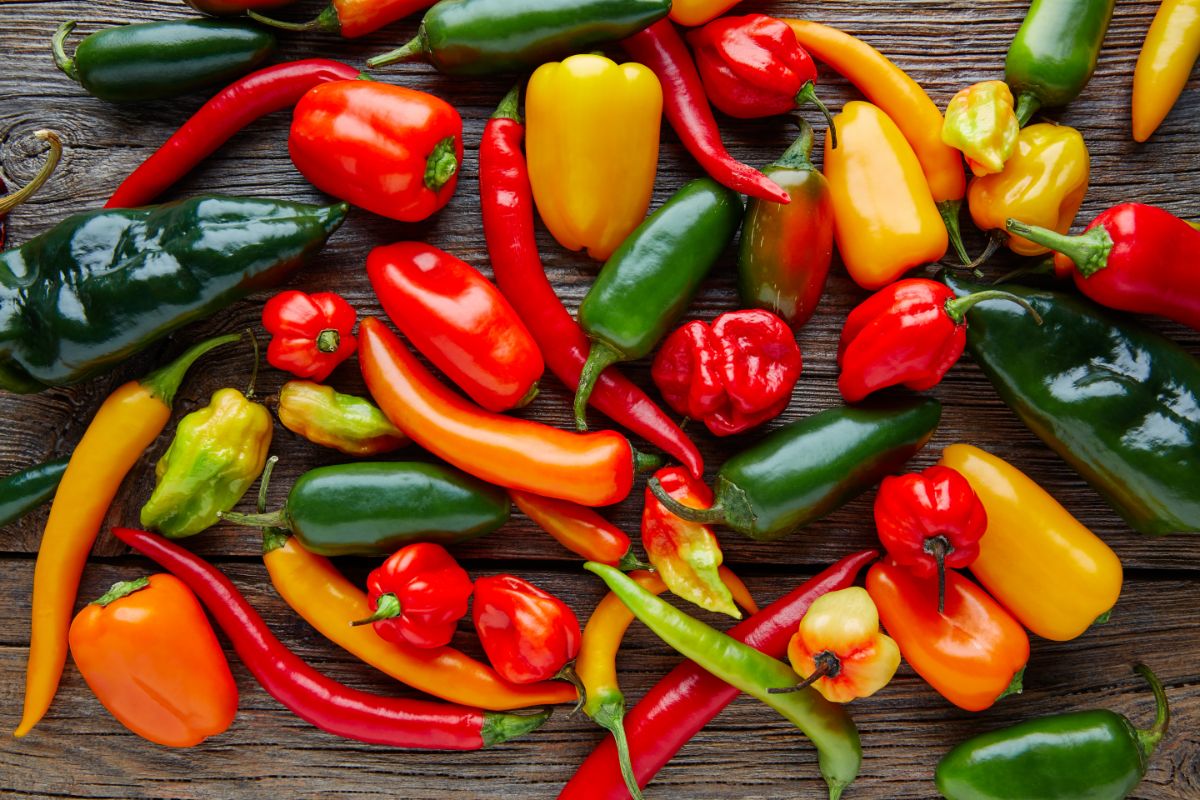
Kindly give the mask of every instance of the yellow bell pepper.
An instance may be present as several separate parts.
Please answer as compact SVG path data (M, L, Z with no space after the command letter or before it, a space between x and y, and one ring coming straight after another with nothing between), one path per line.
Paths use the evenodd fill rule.
M634 62L620 65L601 55L581 54L539 67L529 81L526 100L528 165L534 198L542 219L556 240L571 251L586 249L591 257L604 262L644 218L650 204L657 167L663 98L660 82L650 69Z
M873 291L892 283L911 268L938 261L947 253L948 234L917 156L895 123L879 108L863 101L851 101L834 119L840 145L834 150L827 135L824 154L824 167L834 206L835 236L841 257L851 277L862 287Z
M1066 641L1076 638L1114 607L1122 587L1122 563L1113 551L1030 478L1000 458L967 444L955 444L945 449L939 463L958 471L967 479L987 510L988 525L980 544L980 554L970 569L987 590L1031 632L1049 640Z
M1155 132L1177 101L1200 54L1200 0L1163 0L1150 28L1135 67L1132 100L1133 139L1143 143Z
M952 99L947 108L941 135L943 142L961 151L976 177L1001 172L1016 148L1020 130L1011 90L1004 81L987 81L975 84L958 92Z
M740 0L674 0L670 14L670 18L678 24L689 27L703 25L721 15L740 2Z
M1084 199L1090 179L1090 156L1081 134L1072 127L1042 123L1028 126L1020 132L1016 152L1007 162L1002 172L974 179L968 190L968 201L971 214L978 228L1006 237L1007 246L1018 255L1033 256L1048 253L1048 249L1020 237L1004 233L1007 219L1014 218L1026 223L1067 233Z

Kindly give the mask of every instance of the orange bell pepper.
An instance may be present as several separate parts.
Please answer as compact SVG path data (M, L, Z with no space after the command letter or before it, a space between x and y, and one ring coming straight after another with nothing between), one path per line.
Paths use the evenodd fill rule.
M740 0L673 0L670 19L681 26L690 27L702 25L720 16L740 2Z

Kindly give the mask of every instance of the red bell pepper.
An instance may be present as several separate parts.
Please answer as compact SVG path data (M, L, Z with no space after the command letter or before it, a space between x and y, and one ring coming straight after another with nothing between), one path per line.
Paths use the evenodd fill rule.
M289 137L289 151L296 167L316 188L380 215L405 222L422 221L443 207L453 195L463 154L461 117L453 107L433 95L399 86L366 80L351 80L319 85L304 95L296 105Z
M452 640L459 620L466 615L473 586L468 574L442 546L434 543L416 543L400 549L369 574L367 581L369 605L375 613L369 618L352 622L356 626L370 623L380 637L389 641L425 649L444 647Z
M668 337L653 362L652 377L668 404L679 413L704 422L714 435L725 436L745 431L779 415L786 408L802 368L801 353L791 329L783 320L769 311L754 309L721 314L710 326L697 320L687 323Z
M357 319L356 311L339 295L326 292L309 295L299 291L289 290L275 295L264 305L261 324L273 336L267 348L267 361L273 366L302 378L319 382L325 380L333 370L355 352L357 344L352 332Z
M489 411L500 412L527 404L536 396L544 365L540 349L510 303L491 282L470 265L433 246L415 242L403 242L374 249L367 258L367 273L387 315L418 349L470 397Z
M967 568L979 557L979 542L988 527L986 509L966 478L952 468L932 465L921 473L886 477L881 484L873 509L879 539L894 562L924 578L938 575L938 612L945 610L945 567Z
M473 620L484 650L494 668L508 681L519 684L531 683L554 677L578 652L581 641L581 629L575 614L560 599L524 580L511 575L497 575L476 581Z
M1023 299L1005 292L990 289L957 299L947 286L931 280L913 278L893 283L871 296L848 315L839 342L838 363L842 371L838 381L839 390L847 402L856 404L875 391L895 385L903 385L916 391L927 390L938 384L960 357L965 347L967 325L964 314L977 302L1003 298L1022 305L1040 322L1040 317Z

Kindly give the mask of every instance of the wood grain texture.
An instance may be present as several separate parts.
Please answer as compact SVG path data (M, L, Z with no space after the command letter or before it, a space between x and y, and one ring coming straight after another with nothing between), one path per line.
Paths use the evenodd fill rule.
M1193 615L1200 604L1200 537L1151 540L1131 532L1083 481L1019 423L968 358L933 392L945 405L942 427L914 466L927 466L950 443L967 440L1007 458L1034 477L1120 553L1128 581L1112 623L1066 645L1035 641L1026 692L977 717L955 711L906 668L883 695L855 706L866 752L862 775L847 798L921 798L935 795L930 775L939 755L962 737L1038 714L1105 705L1146 722L1150 697L1127 667L1146 659L1168 683L1177 719L1136 798L1200 797L1200 632ZM72 666L48 718L23 742L0 738L0 794L5 796L122 798L383 797L429 798L552 797L601 735L588 720L559 713L544 731L490 752L451 755L384 751L326 736L281 710L235 663L243 707L231 732L191 751L167 751L128 734L98 705ZM100 205L114 187L203 102L203 96L122 108L90 98L51 65L48 38L62 18L80 19L80 34L111 24L184 16L189 10L173 0L0 0L0 172L14 183L29 179L42 161L33 131L46 126L61 132L67 151L59 171L35 198L10 219L10 243L25 241L71 213ZM1149 0L1121 0L1095 77L1079 101L1047 116L1082 130L1092 154L1092 186L1078 221L1125 199L1157 204L1185 217L1200 218L1200 81L1195 76L1175 110L1149 144L1135 145L1129 134L1128 89L1137 52L1157 4ZM1004 54L1028 3L1023 0L924 2L909 0L747 2L740 7L834 24L870 41L912 74L941 106L962 85L1002 76ZM507 78L457 82L418 65L386 69L383 78L448 97L463 111L467 153L457 195L446 210L424 225L405 225L356 211L320 256L291 282L297 289L340 291L365 315L381 314L361 266L370 247L402 239L427 240L486 270L477 194L477 149L484 122L509 85ZM684 749L650 787L661 798L822 797L811 746L770 711L743 697ZM31 397L0 396L0 475L70 450L107 392L203 336L255 325L264 294L178 334L104 379ZM868 496L782 542L760 545L723 532L725 555L761 597L771 599L830 561L874 541ZM324 199L293 169L284 147L289 119L285 112L253 124L172 190L169 198L207 192L269 196L314 202ZM328 673L357 686L391 692L396 686L322 640L276 598L258 561L259 539L252 531L213 529L188 544L227 569L282 638ZM504 530L457 550L476 574L513 570L560 594L584 617L599 596L597 581L580 573L571 556L518 514ZM0 728L15 725L22 691L32 567L45 510L0 532ZM844 314L865 295L836 267L822 308L800 336L805 372L781 424L837 403L835 349ZM355 64L408 38L417 25L413 19L353 43L309 34L284 39L280 59L325 55ZM180 395L177 417L203 404L217 387L240 384L249 370L249 352L227 347L196 369ZM793 135L785 120L720 121L731 152L753 164L766 164L784 149ZM621 658L622 680L634 700L678 659L636 625ZM578 304L595 273L595 264L556 245L543 229L538 232L547 270L569 308ZM280 504L292 479L313 466L339 461L277 426L275 451L283 458L270 499ZM147 569L104 533L80 596L94 597L113 581ZM165 435L131 474L108 521L133 524L152 483L153 464L168 442ZM700 172L668 129L665 133L654 205ZM728 254L689 312L704 320L735 306L732 257ZM550 376L528 416L564 427L569 421L569 393ZM694 429L710 471L755 437L721 441ZM823 70L821 95L833 109L858 95L842 79ZM629 532L638 530L641 492L606 512ZM1199 355L1200 335L1179 325L1146 320ZM353 362L333 375L338 389L362 391ZM277 391L285 376L266 370L260 383L263 394ZM647 363L627 368L632 378L649 387ZM319 2L299 2L296 19L317 11ZM360 577L369 565L353 560L346 568ZM978 252L984 237L972 231L967 246ZM1000 260L995 275L1014 263Z

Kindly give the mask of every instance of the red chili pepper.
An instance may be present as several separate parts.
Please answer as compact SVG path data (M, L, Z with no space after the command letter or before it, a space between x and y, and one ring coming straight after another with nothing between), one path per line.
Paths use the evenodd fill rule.
M553 538L569 550L587 560L615 566L625 571L647 567L639 561L631 550L630 537L591 508L566 501L549 498L518 490L508 490L514 504Z
M269 694L299 717L329 733L363 742L403 748L470 750L497 744L537 728L549 717L549 710L526 716L482 711L464 706L375 695L347 687L319 673L293 653L274 636L259 615L225 575L189 551L155 534L115 527L113 535L175 575L193 591L225 633L248 670Z
M965 347L967 326L964 315L977 302L1002 298L1020 304L1041 324L1040 316L1022 299L1004 291L988 290L958 298L946 285L930 280L913 278L893 283L871 296L848 315L839 342L838 363L842 370L837 384L843 397L848 403L857 403L873 392L890 386L903 385L915 391L927 390L938 384L960 357Z
M490 411L499 412L526 405L538 394L537 383L545 369L540 350L514 309L496 287L470 265L433 246L415 242L404 242L373 249L367 260L367 273L386 313L415 346L471 398Z
M739 691L689 661L685 661L660 680L625 717L624 722L634 770L639 786L644 787L675 753L737 697ZM811 604L820 596L852 585L860 571L878 556L877 551L863 551L844 558L759 612L730 629L729 635L773 657L783 658L791 638ZM558 800L627 800L628 794L620 770L613 737L605 737L584 762L560 794Z
M363 36L404 18L417 11L432 6L435 0L333 0L316 18L304 23L289 23L264 16L249 9L248 16L260 23L284 30L299 32L315 31L339 34L344 38L355 38Z
M716 121L706 98L702 81L685 43L669 20L664 19L623 41L622 45L633 58L651 69L659 78L664 90L664 113L684 145L710 176L728 187L756 198L782 203L791 202L788 193L760 172L734 159L724 147Z
M480 148L480 189L485 235L497 283L537 342L550 369L572 392L576 390L590 347L589 339L562 304L547 277L537 249L534 222L534 206L526 162L521 147L525 130L519 119L518 90L514 89L504 100L485 128ZM588 401L595 408L680 461L696 476L703 474L703 461L696 446L667 414L633 383L611 367L601 374Z
M476 581L473 620L484 650L494 668L508 681L519 685L553 678L578 652L581 640L581 628L575 615L567 605L553 595L520 578L510 575L497 575Z
M466 615L473 586L468 574L442 546L434 543L417 543L402 548L369 574L367 581L369 605L375 613L369 618L352 622L356 626L370 623L381 638L400 644L408 644L425 649L444 647L452 640L459 620Z
M267 351L268 364L299 377L319 382L325 380L333 370L356 351L357 343L352 333L357 317L355 310L339 295L326 292L309 295L293 289L276 294L263 306L262 325L272 336Z
M938 576L938 611L943 614L945 607L945 567L961 569L969 566L979 557L979 542L988 527L986 509L965 477L955 470L945 466L932 466L920 473L886 477L881 484L874 505L874 515L879 538L894 562L923 578Z
M243 14L252 9L266 9L284 6L295 2L295 0L185 0L189 6L203 13L215 16L235 16Z
M342 63L326 59L310 59L270 66L239 79L218 93L196 112L152 155L124 180L105 204L109 208L129 208L147 205L242 129L264 115L292 107L312 88L325 82L352 80L359 76L359 70Z
M689 322L668 336L653 362L652 377L668 404L679 413L704 422L714 435L725 436L742 432L777 416L786 408L802 368L801 353L791 329L783 320L768 310L732 311L721 315L709 326L699 321Z

